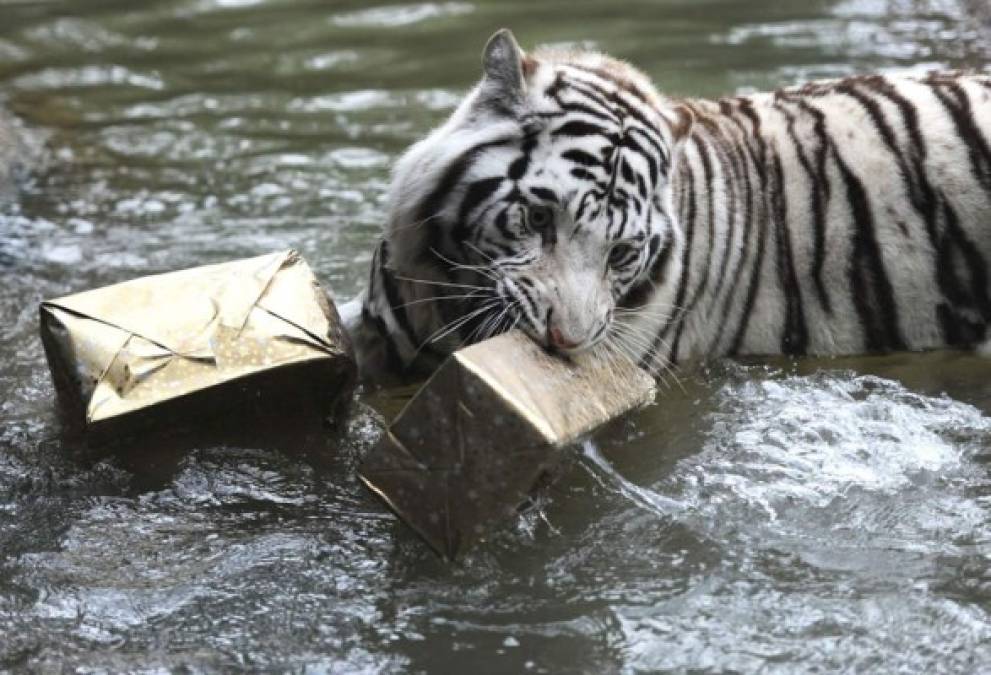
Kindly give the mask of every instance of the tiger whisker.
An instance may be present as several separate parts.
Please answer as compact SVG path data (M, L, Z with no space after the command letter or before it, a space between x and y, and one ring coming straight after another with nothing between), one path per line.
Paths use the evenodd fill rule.
M476 252L492 264L496 264L496 260L491 257L470 241L465 241L465 245L470 247Z
M620 362L625 362L632 366L637 367L637 361L627 352L621 349L619 345L606 340L602 344L605 356L610 364L615 366Z
M629 317L638 317L643 316L655 318L668 319L673 317L674 313L668 311L667 307L644 307L636 309L616 307L613 312L618 316ZM674 310L675 313L680 310Z
M460 328L478 315L491 310L497 306L497 301L490 301L490 302L461 317L449 323L430 337L426 342L435 343ZM439 336L437 332L440 332Z
M461 269L478 273L494 281L498 281L498 277L486 266L470 265L455 261L445 256L432 247L431 252L443 261L449 264L454 269Z
M668 309L683 310L687 309L686 307L673 303L654 300L638 307L628 307L620 306L616 309L627 311L640 311L644 309L658 306L662 306Z
M490 290L488 286L484 286L469 284L465 284L450 282L443 282L431 280L413 278L394 274L394 278L413 283L419 283L436 286L458 288L466 288L482 290Z
M463 270L473 272L485 277L494 282L498 282L500 280L494 274L488 271L483 271L482 269L471 266L459 265L454 265L450 268L453 270Z
M441 213L437 212L418 221L414 221L410 223L399 225L394 226L395 229L400 230L411 229L422 226L434 219L440 217Z
M487 327L487 331L483 334L487 338L491 337L500 331L503 321L509 316L510 312L516 301L512 302L514 303L507 304L503 310L492 324Z
M429 336L423 340L416 350L413 358L415 359L426 346L442 338L452 330L455 330L473 317L482 312L487 310L493 301L491 300L467 315L463 315L442 326ZM443 332L445 335L438 335Z
M497 261L483 251L478 247L470 242L465 241L465 245L470 247L480 255L491 262L488 269L493 269L498 267L519 266L533 262L532 256L528 256L525 252L519 253L511 257L504 258Z
M491 329L494 328L507 310L505 307L500 312L494 313L488 317L486 321L480 325L478 333L481 338L484 339L491 336Z
M596 345L594 353L597 356L606 360L611 365L616 365L617 353L614 346L607 340L605 340Z
M651 355L649 347L637 338L631 335L616 332L611 336L614 343L622 347L630 353L631 357L635 357L636 361L641 362L646 358L648 362L654 359L656 355Z
M614 322L621 322L627 325L633 325L635 322L649 320L652 324L649 329L645 327L643 329L653 332L654 328L658 323L666 323L672 319L673 315L658 314L654 315L639 315L633 316L622 314L617 314L614 318Z
M486 337L485 330L487 326L495 320L496 316L502 316L493 314L480 323L471 334L460 343L458 349L468 343L474 343L476 336L484 338ZM507 309L502 309L504 313Z
M620 338L616 337L613 342L614 348L624 354L625 359L633 366L640 367L643 359L633 352L643 352L628 344ZM654 377L659 377L662 383L667 387L672 387L663 368L656 368L655 360L657 355L649 356L646 370Z
M620 350L623 354L631 363L635 364L638 360L633 352L632 346L624 340L622 335L618 333L615 333L608 336L606 342L609 346L615 350Z
M670 312L663 308L653 308L649 309L644 308L637 310L628 310L618 309L613 312L618 316L628 317L659 316L666 318L673 316L673 312Z
M614 322L612 329L616 335L623 338L628 342L639 347L645 355L651 353L653 349L655 336L638 327L620 322Z
M688 394L686 390L669 361L661 356L660 351L654 349L654 340L655 336L648 333L639 327L617 321L615 321L611 327L610 335L623 342L627 347L636 349L643 354L639 360L645 360L649 370L662 378L666 381L665 373L669 374L682 392ZM658 337L659 344L670 351L670 345L665 339Z
M518 326L521 320L519 315L514 315L511 323L507 329L507 333L509 331L515 330Z
M444 300L462 300L482 297L482 294L478 291L474 291L468 294L448 295L442 295L414 300L393 307L393 309L399 309L414 305L428 302L432 302Z

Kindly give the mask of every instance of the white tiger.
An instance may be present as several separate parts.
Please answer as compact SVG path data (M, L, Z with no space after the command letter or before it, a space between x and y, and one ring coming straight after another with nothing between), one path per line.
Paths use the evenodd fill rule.
M991 245L991 79L983 75L935 74L919 77L857 77L714 101L664 97L639 70L602 54L546 50L524 55L509 30L494 34L484 51L484 77L446 122L405 154L394 169L388 225L373 262L369 286L347 319L359 342L363 371L429 365L458 346L516 326L547 347L565 353L593 348L614 349L654 371L691 360L727 355L788 354L847 354L982 345L991 319L988 266Z

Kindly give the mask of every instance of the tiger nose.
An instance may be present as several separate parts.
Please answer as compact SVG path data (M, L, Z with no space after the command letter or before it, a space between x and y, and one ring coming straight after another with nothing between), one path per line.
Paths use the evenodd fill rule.
M559 328L554 326L548 328L548 341L553 348L566 350L578 347L578 343L571 341L565 337Z

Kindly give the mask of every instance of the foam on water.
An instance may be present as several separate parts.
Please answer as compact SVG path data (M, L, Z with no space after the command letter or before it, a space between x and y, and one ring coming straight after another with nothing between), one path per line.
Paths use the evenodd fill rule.
M872 376L832 373L810 377L752 380L726 385L718 394L719 411L712 414L709 438L700 454L683 463L665 482L665 489L676 491L682 500L691 504L700 521L719 529L721 523L737 521L744 512L749 526L793 521L797 515L806 519L815 511L828 510L832 517L832 529L865 524L863 514L848 508L863 501L883 502L899 500L902 510L896 530L902 531L907 518L926 531L942 509L953 508L957 525L964 531L973 523L973 501L954 492L954 484L974 477L983 469L968 460L988 442L991 421L974 407L946 397L935 398L911 392L896 382ZM934 498L925 503L903 497L926 493Z
M809 377L780 377L753 368L741 370L715 394L702 451L679 462L674 471L649 487L639 487L624 479L588 444L583 455L601 482L631 504L610 520L638 523L627 535L642 536L659 527L687 528L689 535L714 544L720 550L704 573L690 582L691 589L661 602L629 603L629 596L611 605L627 647L625 664L632 669L655 670L691 663L699 668L752 670L815 663L825 669L874 669L923 671L937 662L949 670L968 670L991 659L991 501L986 496L990 478L980 459L991 441L991 420L974 407L949 398L919 395L886 378L833 372ZM648 508L657 518L636 518Z

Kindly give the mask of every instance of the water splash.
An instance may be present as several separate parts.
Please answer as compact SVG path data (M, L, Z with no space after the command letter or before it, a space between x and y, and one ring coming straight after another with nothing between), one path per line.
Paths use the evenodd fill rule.
M668 518L686 508L683 503L637 485L625 478L603 457L594 441L587 438L581 445L583 460L582 465L593 479L603 488L614 491L638 507L662 518Z
M801 519L828 512L832 531L843 529L863 530L871 519L860 508L874 509L898 508L898 523L886 528L879 521L870 526L887 535L905 528L904 536L914 540L925 535L911 532L913 526L927 531L946 509L955 513L956 528L966 532L974 523L974 501L963 495L947 495L958 481L974 478L980 469L967 459L990 441L991 421L974 407L947 397L931 397L910 392L900 384L877 377L834 373L727 384L717 396L721 409L711 416L711 431L701 453L684 462L664 484L665 491L683 496L700 521L717 528L728 522L737 526L744 517L750 527L782 520L799 528ZM929 502L904 496L931 495Z

